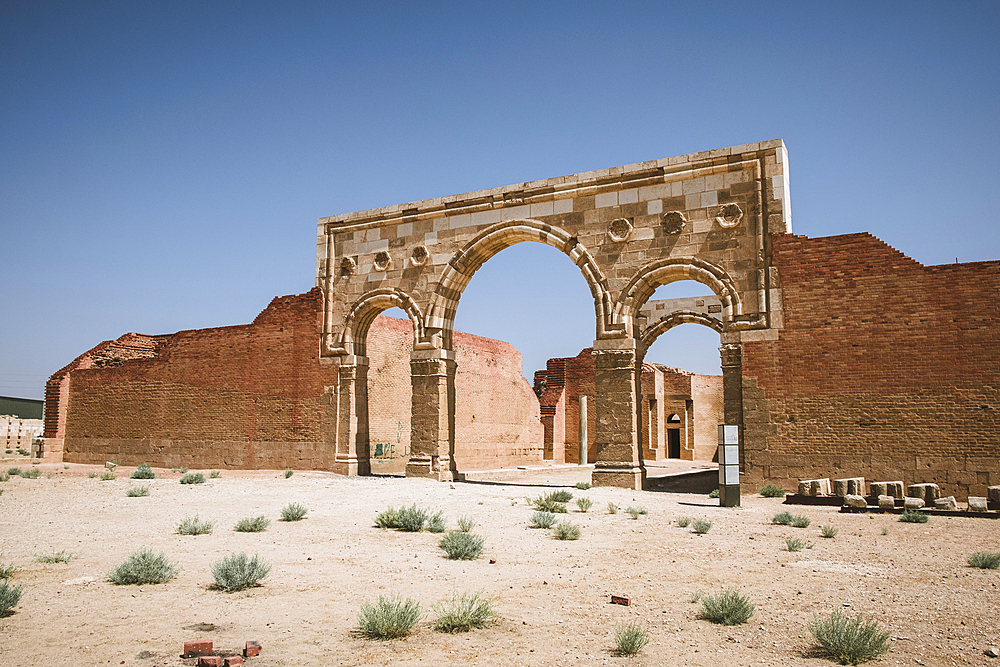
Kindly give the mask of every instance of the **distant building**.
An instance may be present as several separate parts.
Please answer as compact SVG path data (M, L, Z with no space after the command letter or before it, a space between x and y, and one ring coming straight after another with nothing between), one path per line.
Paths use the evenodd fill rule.
M9 397L0 397L0 440L4 445L4 451L16 452L18 449L29 452L34 456L39 455L37 440L41 438L44 428L43 414L44 410L44 401L40 400Z

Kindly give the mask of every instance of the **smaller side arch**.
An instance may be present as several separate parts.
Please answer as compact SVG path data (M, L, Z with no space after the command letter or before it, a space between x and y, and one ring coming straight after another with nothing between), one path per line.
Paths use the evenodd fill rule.
M635 319L643 306L651 298L657 287L680 280L693 280L706 285L719 297L722 307L721 319L723 323L733 322L734 317L742 314L742 305L737 291L733 282L724 269L699 258L691 257L679 257L666 259L651 263L639 270L623 289L615 308L615 323L624 327L628 336L635 336Z
M395 288L384 288L371 291L365 294L353 305L345 319L340 346L347 353L362 357L366 356L366 338L371 325L381 312L392 307L398 307L405 312L413 325L414 347L423 337L423 315L419 307L413 299L403 291Z
M643 329L638 340L638 359L643 359L648 349L658 337L673 327L686 323L692 323L704 325L716 331L721 334L724 329L723 323L718 319L705 314L693 311L676 311L657 320Z

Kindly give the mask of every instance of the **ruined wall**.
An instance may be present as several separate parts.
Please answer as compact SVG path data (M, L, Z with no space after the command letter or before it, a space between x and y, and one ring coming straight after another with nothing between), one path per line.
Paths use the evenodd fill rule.
M690 378L693 414L693 460L710 461L714 459L718 445L718 425L725 423L724 412L722 376L701 375L695 374Z
M144 462L165 467L277 469L290 468L333 469L335 449L331 435L337 427L324 390L338 384L338 366L319 362L317 336L322 298L318 288L306 294L276 298L251 324L180 332L162 336L131 334L100 344L52 376L47 386L47 454L71 462L136 464ZM456 332L458 402L456 456L462 470L539 461L542 446L537 400L521 374L521 355L506 343ZM379 316L370 330L369 389L370 441L374 472L402 473L410 446L410 356L413 329L408 321Z
M744 399L748 482L762 477L791 487L800 478L864 476L870 480L902 480L909 483L937 482L946 494L986 496L986 486L1000 484L1000 305L1000 261L925 267L867 233L812 239L788 234L772 237L773 259L781 280L784 328L775 339L743 343Z
M22 419L16 416L4 415L0 417L0 445L7 451L15 452L19 449L31 453L36 439L42 435L43 429L43 421L39 419Z

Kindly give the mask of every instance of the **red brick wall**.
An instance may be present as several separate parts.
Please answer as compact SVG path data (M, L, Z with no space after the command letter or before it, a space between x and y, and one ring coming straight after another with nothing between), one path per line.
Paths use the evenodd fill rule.
M338 385L338 366L318 362L321 293L315 289L306 294L276 298L250 325L184 331L162 337L127 334L115 341L104 342L53 375L47 386L47 437L63 440L63 461L133 465L144 462L164 467L273 469L294 468L333 469L335 446L326 442L327 403L323 387ZM537 399L522 376L520 354L506 343L456 332L457 377L456 456L460 471L540 461L541 435ZM408 321L379 316L369 331L369 430L374 472L402 472L409 454L411 325Z
M746 342L743 348L745 430L748 473L781 482L789 489L801 478L862 476L874 481L937 482L946 494L986 496L986 487L1000 482L1000 261L925 267L866 233L813 239L791 235L773 236L772 247L782 291L784 326L776 341Z

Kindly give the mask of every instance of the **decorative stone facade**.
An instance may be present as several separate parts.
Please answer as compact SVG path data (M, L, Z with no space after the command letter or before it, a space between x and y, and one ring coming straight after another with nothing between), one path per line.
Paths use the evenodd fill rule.
M778 140L319 219L316 281L325 294L322 355L341 364L341 394L353 394L368 363L364 341L375 314L397 305L413 322L411 452L406 474L454 478L454 402L456 361L452 327L463 291L479 267L502 249L525 240L546 243L565 253L579 268L595 300L595 415L596 463L593 482L641 488L643 477L639 452L636 371L643 341L637 318L657 286L686 278L704 283L717 295L721 309L714 317L724 345L739 347L743 341L774 338L781 323L780 300L771 267L770 234L791 232L786 147ZM725 396L728 419L742 417L739 366L729 365ZM406 259L422 255L424 247L429 258L419 266ZM354 421L352 442L368 428Z

